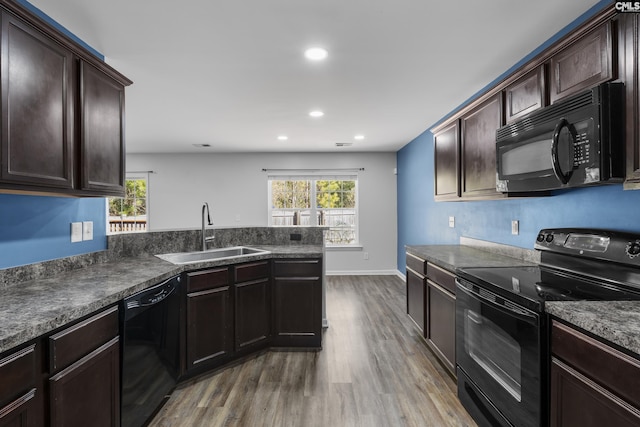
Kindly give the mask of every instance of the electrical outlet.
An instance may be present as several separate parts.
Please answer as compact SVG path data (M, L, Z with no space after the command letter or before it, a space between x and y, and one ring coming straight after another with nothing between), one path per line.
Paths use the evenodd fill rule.
M82 222L74 222L72 223L71 224L71 242L73 243L77 242L81 242L83 237L83 231Z
M368 252L364 252L363 255L364 260L369 260L369 254Z
M93 240L93 222L91 221L84 221L82 224L82 240L84 241L88 241Z
M511 234L514 235L518 235L519 233L519 221L517 220L512 220L511 225Z
M449 226L450 228L454 228L455 226L455 217L453 216L449 216Z
M240 214L236 214L235 216L235 220L236 222L240 222Z

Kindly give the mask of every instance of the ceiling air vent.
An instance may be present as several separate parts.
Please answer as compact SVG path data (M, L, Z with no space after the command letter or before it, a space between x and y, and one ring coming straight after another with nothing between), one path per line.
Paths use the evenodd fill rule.
M334 146L339 147L346 147L354 145L352 144L354 143L346 142L338 142L334 144L336 145Z

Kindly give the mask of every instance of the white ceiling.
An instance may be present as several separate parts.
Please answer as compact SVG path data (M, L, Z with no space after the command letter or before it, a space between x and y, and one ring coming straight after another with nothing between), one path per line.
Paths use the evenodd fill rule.
M462 0L454 2L426 0L183 0L179 2L164 0L30 0L33 4L104 55L108 63L135 82L126 91L126 133L128 153L175 152L267 152L396 151L473 95L593 5L598 0ZM322 63L311 63L302 56L305 48L318 45L327 48L330 57ZM326 116L314 120L307 115L313 109L322 109ZM352 147L336 148L338 142L354 142ZM365 134L363 142L352 139L355 134ZM285 142L276 139L281 133L290 137ZM211 144L210 148L196 148L192 144Z

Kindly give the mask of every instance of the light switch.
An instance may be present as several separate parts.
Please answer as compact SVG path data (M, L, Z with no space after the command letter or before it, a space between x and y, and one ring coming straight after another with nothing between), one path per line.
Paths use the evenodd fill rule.
M81 242L83 238L83 226L82 222L74 222L72 223L71 224L71 242Z
M82 224L82 240L86 241L93 240L93 222L91 221L84 221Z

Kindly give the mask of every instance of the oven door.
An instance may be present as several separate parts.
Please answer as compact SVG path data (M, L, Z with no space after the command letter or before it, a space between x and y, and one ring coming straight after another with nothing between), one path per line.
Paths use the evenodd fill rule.
M541 378L542 370L541 315L516 305L463 279L457 279L456 310L456 359L459 371L458 392L460 399L471 415L482 420L476 420L481 425L512 425L520 427L540 427L542 417L541 394L542 389Z

